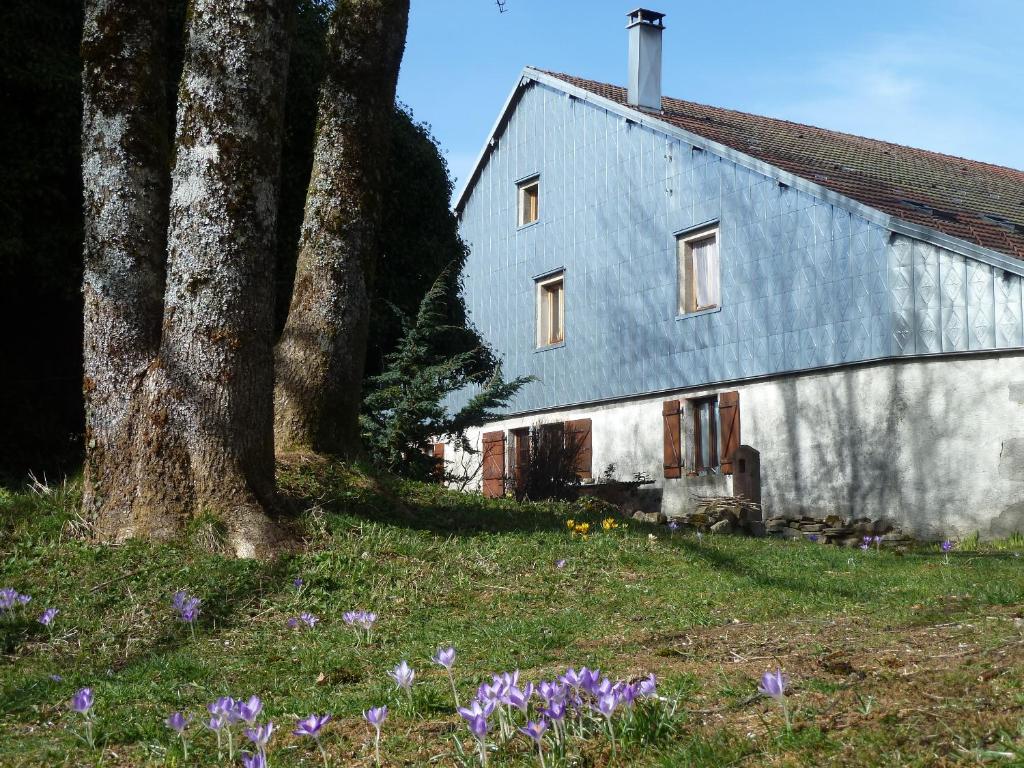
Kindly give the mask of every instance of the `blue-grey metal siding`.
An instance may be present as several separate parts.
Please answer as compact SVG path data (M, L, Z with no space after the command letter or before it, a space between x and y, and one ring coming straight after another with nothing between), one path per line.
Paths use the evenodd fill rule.
M504 360L506 376L533 375L539 379L522 390L509 411L519 412L893 356L1024 346L1021 277L925 242L910 239L740 165L540 83L527 85L462 209L461 231L471 250L464 277L470 317ZM710 221L720 221L722 304L720 312L677 318L676 233ZM535 350L535 275L565 268L565 345L554 349ZM535 224L517 229L515 180L540 173L540 220Z

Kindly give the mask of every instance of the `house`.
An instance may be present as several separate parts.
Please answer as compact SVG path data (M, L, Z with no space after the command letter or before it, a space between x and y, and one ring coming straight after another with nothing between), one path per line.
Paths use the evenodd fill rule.
M523 69L456 204L462 234L471 250L463 278L470 318L504 359L506 376L534 375L502 419L471 435L484 460L444 448L449 471L481 471L484 493L501 494L523 460L531 428L577 432L585 447L580 476L650 477L668 516L692 510L695 495L730 495L737 481L736 448L760 460L760 492L766 515L787 512L891 519L918 536L1005 535L1024 528L1024 172L804 125L668 98L661 95L662 14L640 9L629 14L628 88L531 68Z

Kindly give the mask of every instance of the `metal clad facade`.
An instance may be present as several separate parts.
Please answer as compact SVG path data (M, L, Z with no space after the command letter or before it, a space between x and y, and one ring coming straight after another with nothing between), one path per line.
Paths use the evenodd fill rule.
M534 375L539 380L524 387L509 410L521 412L894 356L1018 347L1024 342L1021 277L945 249L901 235L706 150L702 150L542 83L530 82L522 94L464 205L460 229L471 250L463 277L470 318L505 361L505 376ZM678 317L676 233L710 222L720 223L721 310ZM565 269L565 345L537 351L535 276ZM539 221L518 228L516 181L540 173Z

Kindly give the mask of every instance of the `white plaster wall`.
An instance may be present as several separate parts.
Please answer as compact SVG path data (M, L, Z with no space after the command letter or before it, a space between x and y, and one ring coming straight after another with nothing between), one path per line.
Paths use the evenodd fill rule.
M790 512L890 518L923 539L980 532L984 537L1002 536L1024 528L1024 352L1016 352L883 362L760 380L712 389L686 390L616 402L515 417L494 423L469 435L478 451L482 432L580 418L592 418L593 468L596 477L614 463L616 479L628 479L643 471L663 490L663 512L676 515L693 506L692 494L731 494L731 477L718 476L665 480L662 475L662 401L728 390L740 391L741 439L761 452L762 501L767 515ZM446 447L450 471L463 462L476 463L480 455L468 457Z

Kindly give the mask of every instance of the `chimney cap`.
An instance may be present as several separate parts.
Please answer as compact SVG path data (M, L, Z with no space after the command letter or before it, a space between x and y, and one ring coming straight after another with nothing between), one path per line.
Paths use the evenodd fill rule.
M666 14L642 8L637 8L627 14L629 21L627 25L627 29L640 24L650 25L655 27L664 28L663 20Z

